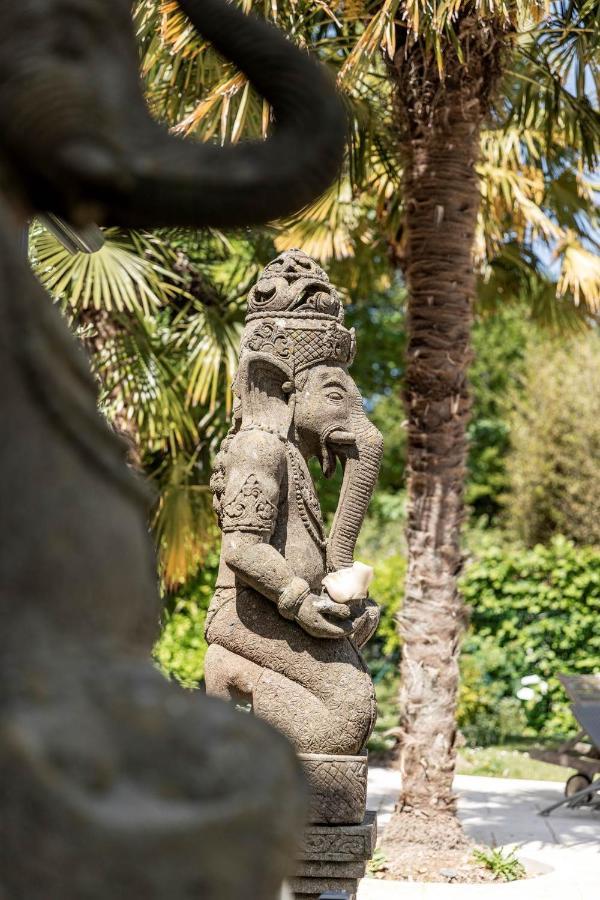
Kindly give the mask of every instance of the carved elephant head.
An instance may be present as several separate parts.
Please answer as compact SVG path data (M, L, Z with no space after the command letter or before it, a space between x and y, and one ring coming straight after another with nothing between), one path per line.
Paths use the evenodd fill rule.
M354 381L344 365L330 364L313 366L297 380L294 421L304 456L316 456L326 477L334 475L337 459L345 470L342 487L328 545L328 567L335 570L351 566L356 543L378 476L383 449L383 437L366 415L361 395Z
M132 0L24 0L0 4L0 176L3 190L21 207L52 211L81 226L93 220L128 227L174 225L234 227L264 222L296 211L320 194L337 175L343 151L346 116L325 70L268 24L245 14L226 0L179 0L179 4L203 37L246 74L257 91L273 106L275 125L270 139L222 147L175 138L150 117L141 89L131 15Z

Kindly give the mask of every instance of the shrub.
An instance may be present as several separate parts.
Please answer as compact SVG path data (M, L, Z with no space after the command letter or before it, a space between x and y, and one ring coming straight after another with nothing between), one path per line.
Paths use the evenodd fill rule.
M552 535L560 533L582 544L600 544L600 479L597 474L600 454L600 338L593 334L568 345L553 348L547 344L531 353L526 376L526 389L517 400L512 420L510 437L512 448L507 465L510 484L506 507L509 524L528 545L547 542Z
M185 687L196 688L200 686L204 673L204 658L207 647L204 635L204 628L207 610L214 591L219 559L218 553L214 552L209 554L201 570L174 595L168 599L164 616L162 632L154 648L154 658L161 671L169 678L173 678Z
M469 745L500 743L514 736L543 738L566 734L576 728L565 694L557 678L558 673L583 673L600 670L600 549L578 546L558 536L547 546L528 547L481 542L476 555L467 566L461 583L464 596L471 609L471 623L463 645L458 719ZM398 673L401 647L395 620L401 604L406 562L400 555L383 560L377 567L371 595L383 606L379 631L365 651L376 686L381 708L374 749L382 747L382 732L397 720Z
M526 549L522 545L481 542L463 577L462 590L471 610L471 624L463 646L461 661L462 680L458 714L460 727L470 744L496 744L516 735L543 738L565 734L576 727L557 675L563 672L574 674L600 670L600 548L578 547L563 537L555 537L549 545ZM162 671L188 688L201 684L206 646L203 633L206 613L214 587L219 556L214 552L201 572L172 599L165 617L163 632L155 648L155 658ZM392 743L382 735L397 722L398 673L401 647L396 621L403 594L406 560L401 556L390 556L377 563L371 594L382 607L381 623L375 638L366 647L366 656L377 690L380 714L371 749L383 749Z
M404 584L406 572L406 559L402 556L396 555L385 558L374 564L375 574L370 590L370 594L381 607L381 617L377 632L371 643L367 645L367 650L377 650L377 658L397 659L400 645L396 621L404 591Z
M583 673L600 670L600 549L577 546L561 537L555 537L549 545L525 549L521 546L486 548L467 568L462 583L463 596L472 609L471 625L463 648L462 667L463 681L458 722L464 731L489 742L507 737L514 727L522 734L543 737L570 732L575 726L565 694L557 678L558 673Z
M501 499L508 487L506 460L510 442L509 418L512 405L521 392L528 351L539 340L539 332L529 319L530 311L519 304L500 304L490 313L476 316L473 332L474 359L469 374L473 400L472 418L469 427L469 472L466 487L466 499L475 519L495 520L501 510Z

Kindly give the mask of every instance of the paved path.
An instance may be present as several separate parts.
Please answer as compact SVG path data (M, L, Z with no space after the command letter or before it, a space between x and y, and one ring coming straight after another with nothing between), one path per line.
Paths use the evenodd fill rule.
M500 885L441 885L395 884L372 879L362 881L357 900L471 900L495 900L525 898L531 900L600 900L600 813L584 808L572 810L560 808L549 817L539 817L538 812L562 796L564 783L466 776L457 776L454 787L459 797L459 815L468 834L476 841L493 846L519 846L519 854L539 864L540 871L554 869L551 873L530 880ZM390 818L400 787L399 774L391 769L371 768L369 779L369 808L377 810L380 832Z

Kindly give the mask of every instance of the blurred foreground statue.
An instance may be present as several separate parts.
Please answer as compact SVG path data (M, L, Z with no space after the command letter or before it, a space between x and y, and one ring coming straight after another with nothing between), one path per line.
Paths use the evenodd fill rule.
M175 140L148 117L138 79L129 0L21 0L0 7L0 404L4 433L0 449L0 597L3 624L0 681L0 898L15 900L274 900L290 864L303 807L299 771L288 743L268 726L217 701L191 696L164 681L149 661L159 615L155 567L146 525L147 497L124 465L124 451L96 410L95 388L86 363L58 313L31 274L19 246L19 230L30 216L43 210L81 228L94 221L124 226L189 225L239 226L291 213L318 195L337 173L344 139L344 117L335 93L319 68L275 31L220 0L181 0L181 5L207 40L238 65L274 107L274 135L265 142L221 148Z
M348 372L355 350L354 332L344 328L341 302L323 270L301 251L290 251L267 266L250 294L235 389L234 425L216 460L212 484L223 540L217 590L208 613L206 634L210 645L205 662L207 690L213 695L248 704L255 713L288 736L299 752L311 789L311 815L293 885L296 897L313 900L324 890L342 889L354 899L357 882L373 849L374 823L366 814L367 761L365 747L376 717L373 685L359 651L378 625L379 609L367 596L372 570L353 560L354 549L378 475L382 451L382 437L364 414L361 395ZM345 470L337 511L329 538L325 536L321 512L307 463L317 457L326 476L331 478L339 458Z

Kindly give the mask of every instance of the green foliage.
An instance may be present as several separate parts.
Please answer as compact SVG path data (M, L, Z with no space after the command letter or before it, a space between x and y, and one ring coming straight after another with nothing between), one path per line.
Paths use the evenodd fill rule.
M600 480L597 475L600 452L600 337L593 333L568 344L552 346L547 343L529 355L526 377L526 388L517 401L511 429L512 452L508 464L511 492L507 502L508 523L528 545L548 541L553 534L561 533L581 544L600 544Z
M600 669L600 634L598 627L600 608L600 550L588 547L581 548L558 536L549 545L532 548L491 546L469 564L462 582L464 596L472 611L471 626L463 647L462 665L463 681L458 722L467 736L480 742L502 739L514 727L520 735L543 736L568 733L576 727L564 692L557 678L558 673L586 673Z
M474 860L492 872L497 879L506 882L515 881L526 877L526 871L524 866L515 855L514 851L507 851L501 848L478 848L473 851L473 856Z
M397 615L400 609L404 590L404 583L406 572L406 559L398 555L377 562L375 566L375 574L370 590L370 594L381 607L381 617L374 644L369 644L374 648L376 644L378 657L394 658L399 652L399 640L397 628Z
M406 507L407 498L405 489L394 491L384 491L377 489L371 502L368 515L363 526L357 548L356 556L361 559L366 558L376 560L378 567L383 560L398 553L405 553L406 545L405 537Z
M387 857L383 850L376 848L373 855L367 864L367 875L373 875L384 871L388 868L387 861Z
M517 743L504 743L500 746L474 747L464 747L459 750L457 769L457 774L462 774L513 779L542 780L558 782L564 781L573 770L532 759L526 749L531 745L531 741L526 742L521 741Z
M600 633L597 625L600 614L600 550L588 547L581 548L562 538L555 538L550 545L529 549L513 544L503 545L489 539L481 542L476 555L467 566L462 581L463 594L471 609L471 624L463 646L461 661L462 680L457 721L470 746L502 743L513 737L545 738L572 733L577 727L557 675L561 673L583 673L600 670ZM401 649L395 619L401 606L406 563L402 556L394 556L378 561L371 594L383 608L380 628L365 652L376 686L381 716L371 745L372 749L387 749L391 742L383 736L397 721L398 666Z
M369 592L381 608L381 617L378 629L373 639L366 645L364 653L375 686L378 708L378 716L374 731L368 744L370 752L384 752L391 749L395 742L393 737L387 736L387 732L398 725L398 670L400 654L400 646L396 618L403 597L406 568L406 559L402 556L397 555L386 558L370 559L375 568L375 575Z
M154 648L154 658L160 670L169 678L173 678L186 688L197 688L202 681L204 672L203 665L207 646L204 636L204 631L207 609L213 594L219 562L218 553L209 553L203 566L176 594L168 597L164 617L162 633Z
M459 706L459 725L470 746L503 743L514 737L547 738L572 732L576 727L566 696L556 676L561 672L583 673L600 669L600 637L597 626L600 609L600 549L579 548L562 538L530 550L518 545L501 545L488 539L481 542L476 556L467 567L461 586L467 603L471 604L471 623L461 658L462 681ZM401 649L395 620L401 606L406 565L405 558L399 555L378 560L371 593L383 610L377 636L366 646L366 658L375 683L380 715L369 746L372 751L388 751L394 740L385 734L397 724L398 667ZM202 678L206 647L203 635L206 612L213 590L218 562L216 553L211 553L204 569L169 601L162 635L155 648L155 659L164 673L190 688L198 685Z
M372 647L367 653L367 657L370 673L374 683L377 703L377 717L374 729L368 741L368 751L374 754L385 754L394 748L396 742L393 732L398 726L398 694L399 690L398 661L391 659L377 659L376 651Z
M487 746L506 743L509 739L527 733L527 720L521 703L515 696L505 695L512 690L517 690L520 684L519 672L511 670L509 654L497 647L493 639L489 640L480 639L469 635L464 643L460 662L461 678L459 694L458 723L468 746Z
M522 304L505 304L497 307L493 312L481 313L476 319L473 330L474 359L470 371L470 378L473 401L472 417L469 429L470 450L469 455L469 471L466 489L466 499L476 518L485 517L486 523L493 523L501 509L501 500L509 485L506 469L506 458L510 444L510 420L511 404L522 390L527 348L537 336L537 329L530 322L530 311Z

